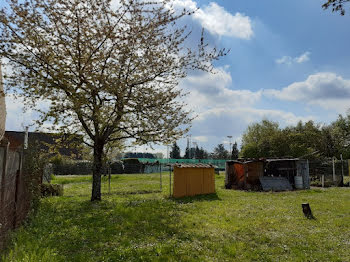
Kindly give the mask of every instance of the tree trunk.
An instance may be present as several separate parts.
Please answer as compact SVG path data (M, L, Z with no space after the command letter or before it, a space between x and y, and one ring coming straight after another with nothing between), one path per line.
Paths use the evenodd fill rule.
M93 170L93 177L92 190L91 201L100 201L101 199L101 180L102 164L102 160L103 150L104 144L100 141L96 141L94 147L94 151Z

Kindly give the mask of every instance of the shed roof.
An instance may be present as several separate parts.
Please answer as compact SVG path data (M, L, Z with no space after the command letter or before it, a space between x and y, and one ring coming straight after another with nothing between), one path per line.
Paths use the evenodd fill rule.
M173 165L174 167L183 168L214 168L215 166L210 164L196 163L177 163Z

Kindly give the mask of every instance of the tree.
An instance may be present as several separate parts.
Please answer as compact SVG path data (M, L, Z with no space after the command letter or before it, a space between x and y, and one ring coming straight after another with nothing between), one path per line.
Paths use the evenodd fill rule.
M223 144L218 144L218 145L215 149L214 147L213 158L218 159L228 159L229 157L229 152L225 149Z
M248 126L247 130L244 133L242 139L242 147L241 152L243 157L253 158L268 157L272 157L279 156L283 155L284 147L284 143L281 143L282 138L281 135L282 135L278 123L267 120L262 120L261 123L256 123Z
M202 148L204 147L199 148L198 145L195 150L195 153L196 159L207 159L208 157L208 153L207 151Z
M181 158L180 149L176 142L174 142L172 148L171 152L170 153L170 158L176 159L180 159Z
M191 159L195 158L196 150L196 148L190 147L187 146L185 150L184 160L185 159Z
M232 159L238 159L239 157L239 151L238 147L237 142L235 142L232 147L231 158Z
M350 2L350 0L328 0L327 2L322 5L322 7L325 9L329 9L327 8L331 7L333 12L340 12L341 15L344 15L345 13L344 4L348 2Z
M182 136L187 130L192 119L181 101L184 94L177 86L179 79L186 77L188 70L196 70L213 71L212 61L226 54L226 50L210 49L204 40L203 33L196 50L186 44L190 33L186 27L179 26L179 19L194 13L185 9L179 12L174 12L171 0L144 1L140 0L119 0L117 8L112 8L110 0L8 0L9 8L0 10L0 56L8 59L14 71L6 80L7 89L24 98L27 107L32 107L40 101L49 101L49 110L39 110L41 115L39 125L50 120L54 129L61 129L71 133L76 132L85 134L85 143L93 149L93 180L91 201L101 200L101 169L106 144L130 139L139 144L145 144L150 142L165 143Z

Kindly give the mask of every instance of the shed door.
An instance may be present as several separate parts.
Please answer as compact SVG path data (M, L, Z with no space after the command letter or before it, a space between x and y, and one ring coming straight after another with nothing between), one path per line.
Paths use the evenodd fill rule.
M307 160L300 160L296 162L297 170L297 175L303 177L303 185L304 189L310 189L309 169L309 164Z

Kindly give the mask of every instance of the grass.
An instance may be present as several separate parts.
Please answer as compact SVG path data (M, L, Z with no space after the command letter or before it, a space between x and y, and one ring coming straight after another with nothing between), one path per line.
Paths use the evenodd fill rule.
M87 176L56 177L53 183L64 184L64 196L42 199L40 208L36 216L26 225L13 234L12 242L1 259L5 261L194 261L350 261L350 188L334 188L278 193L247 192L223 189L224 179L223 174L216 177L217 194L176 200L169 197L169 175L163 175L163 191L159 193L159 175L116 175L112 177L110 195L108 191L107 179L103 178L103 201L98 203L90 203L91 178ZM303 217L300 205L308 201L317 220L308 220Z

